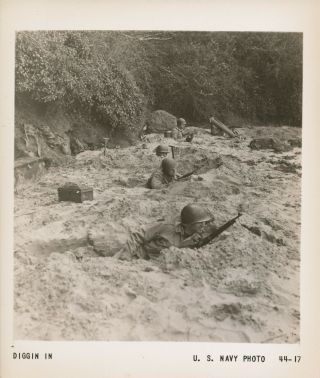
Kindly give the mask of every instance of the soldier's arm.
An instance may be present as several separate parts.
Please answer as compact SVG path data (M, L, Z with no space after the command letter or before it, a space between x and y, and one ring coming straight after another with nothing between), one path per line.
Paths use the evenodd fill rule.
M194 245L206 236L214 232L219 228L213 223L213 219L212 221L208 223L205 227L204 232L200 233L195 233L189 237L183 240L180 245L180 248L186 248L194 246Z
M165 233L166 229L166 225L160 223L146 230L144 237L144 241L143 248L146 255L150 257L154 257L159 256L160 253L162 249L169 248L171 245L170 241L166 238Z
M177 132L174 128L172 131L172 137L173 139L177 139Z
M177 139L182 139L184 135L183 132L184 131L180 129L178 130Z
M214 220L211 220L210 223L207 224L205 228L204 235L205 233L205 236L210 234L214 232L218 229L218 226L215 225Z
M153 174L150 180L149 184L151 189L160 189L164 188L164 183L163 185L161 177L157 174Z
M187 238L182 241L181 242L179 248L186 248L194 246L202 237L199 233L196 233Z
M188 135L192 133L193 132L191 132L186 129L181 129L183 130L180 130L182 137L188 136Z

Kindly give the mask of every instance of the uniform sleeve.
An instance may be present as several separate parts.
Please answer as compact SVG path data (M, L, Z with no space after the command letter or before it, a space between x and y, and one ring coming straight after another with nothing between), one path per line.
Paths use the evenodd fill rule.
M163 224L158 224L146 230L144 236L144 243L143 247L144 251L147 256L155 257L159 256L161 250L168 248L174 244L170 240L169 234L167 236L168 230L170 233L170 226Z
M152 189L161 189L165 186L164 185L162 181L162 176L160 172L156 172L150 177L149 182L149 188Z
M175 127L172 131L172 138L174 139L178 139L178 129L176 128Z
M172 137L176 140L180 139L184 136L183 135L181 130L177 128L176 130L175 128L172 134Z
M196 233L191 236L181 241L179 248L191 248L195 246L197 242L199 242L201 240L202 236L200 234Z
M136 257L143 258L147 257L143 247L145 240L145 230L141 227L138 229L132 230L130 233L130 237L127 242L126 248L128 253L131 257Z
M181 131L180 129L181 137L184 137L190 134L190 132L185 129L182 129Z

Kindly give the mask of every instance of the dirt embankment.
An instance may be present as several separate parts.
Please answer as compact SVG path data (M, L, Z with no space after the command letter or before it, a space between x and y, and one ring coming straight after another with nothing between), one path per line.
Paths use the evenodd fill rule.
M56 104L40 104L20 96L16 99L15 114L15 159L35 157L50 159L53 165L61 165L72 161L71 156L88 149L96 149L101 147L104 143L104 138L109 136L110 132L107 125L100 124L87 114L86 118L80 111L67 114L64 108Z
M280 140L301 139L300 130L287 127L275 128L238 129L241 136L238 140L210 136L208 130L198 130L192 143L176 142L154 134L148 136L148 142L129 148L108 150L105 157L102 151L87 151L77 156L75 161L64 167L53 167L36 183L24 188L15 198L15 338L54 340L160 340L246 342L295 342L299 341L300 187L300 147L293 147L284 153L267 150L252 151L248 146L252 138L258 136L275 136ZM143 224L150 224L161 219L175 219L183 206L191 202L207 206L220 225L241 211L243 215L238 222L209 245L198 250L171 248L163 251L158 260L134 260L129 262L96 255L87 242L88 231L110 222L119 225L125 232ZM178 182L164 190L148 190L144 185L151 172L160 164L153 150L161 140L175 145L179 172L185 173L196 167L200 169L195 176L184 182ZM94 188L94 201L80 204L57 201L57 188L69 181Z

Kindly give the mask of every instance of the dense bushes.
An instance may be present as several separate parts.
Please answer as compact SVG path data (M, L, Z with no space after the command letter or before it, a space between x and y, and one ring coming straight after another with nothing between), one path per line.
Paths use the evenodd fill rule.
M171 39L158 43L160 52L157 57L157 64L153 72L156 106L184 116L192 120L206 120L210 114L214 114L222 119L235 117L253 123L263 123L301 125L302 65L302 34L292 33L193 33L181 32L171 34Z
M26 94L40 103L61 102L69 111L80 110L94 117L109 129L136 133L143 125L144 109L163 109L192 121L203 122L211 113L224 120L235 118L253 123L264 123L301 125L302 57L302 36L296 33L264 33L154 32L60 32L21 32L16 35L16 95Z
M111 129L133 129L139 125L144 108L144 98L131 75L121 67L110 57L106 59L96 51L96 47L85 34L78 32L27 32L29 33L18 33L16 47L16 91L17 95L27 93L36 101L46 103L55 101L62 104L70 111L77 109L91 114Z

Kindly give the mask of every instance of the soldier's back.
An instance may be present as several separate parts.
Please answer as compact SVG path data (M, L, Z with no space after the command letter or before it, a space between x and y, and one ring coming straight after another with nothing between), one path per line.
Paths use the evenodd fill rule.
M146 186L147 188L152 189L160 189L164 187L170 183L171 182L168 177L164 174L161 168L159 169L158 169L154 172L152 174L148 180Z

